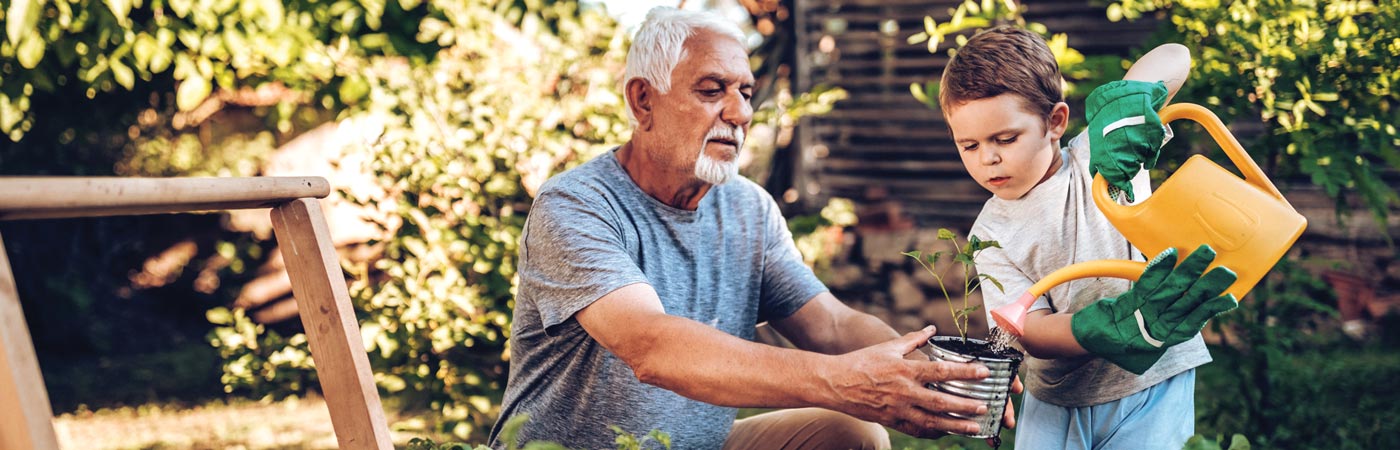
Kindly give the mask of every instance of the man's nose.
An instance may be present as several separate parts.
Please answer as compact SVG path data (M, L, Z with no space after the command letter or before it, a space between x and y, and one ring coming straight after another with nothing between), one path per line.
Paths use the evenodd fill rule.
M749 125L753 117L753 108L749 100L742 95L735 93L728 96L721 114L721 119L727 123L736 127L745 127Z

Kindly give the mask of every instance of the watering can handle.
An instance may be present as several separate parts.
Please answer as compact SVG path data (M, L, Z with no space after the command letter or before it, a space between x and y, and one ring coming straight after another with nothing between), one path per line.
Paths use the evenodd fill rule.
M1161 109L1158 113L1163 124L1180 119L1189 119L1202 125L1243 175L1246 181L1281 200L1287 202L1281 193L1228 130L1220 119L1211 111L1197 104L1185 103L1176 103ZM1114 204L1107 196L1107 182L1100 174L1095 176L1093 188L1094 195L1099 205Z
M1248 154L1216 115L1206 108L1196 104L1186 103L1178 103L1166 107L1159 111L1159 116L1164 124L1183 118L1189 119L1202 125L1225 152L1229 158L1239 169L1247 181L1270 193L1280 200L1287 201L1280 192Z

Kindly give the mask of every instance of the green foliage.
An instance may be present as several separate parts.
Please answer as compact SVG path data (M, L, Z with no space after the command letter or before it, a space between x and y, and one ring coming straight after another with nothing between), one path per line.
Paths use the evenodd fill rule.
M384 244L384 256L371 266L350 269L356 280L350 292L363 312L362 329L379 385L392 394L440 412L447 420L462 421L453 427L459 436L494 421L509 356L506 342L509 332L519 239L532 194L547 177L625 140L627 128L621 97L615 89L623 62L623 39L609 18L593 13L580 14L572 2L515 11L523 24L511 41L501 37L503 24L492 2L469 2L448 8L438 32L425 31L423 37L447 45L437 64L415 68L384 64L367 70L372 102L354 111L354 120L383 121L383 132L369 147L367 166L391 195L387 198L350 197L356 202L388 211L379 224L394 235Z
M1236 434L1231 437L1230 445L1226 448L1222 448L1220 444L1224 440L1218 435L1214 441L1200 435L1196 435L1190 438L1183 447L1183 450L1250 450L1251 447L1249 441L1242 435Z
M343 94L364 82L338 65L345 58L361 54L405 56L422 59L438 50L435 41L413 39L419 21L438 12L418 0L401 0L397 2L248 0L13 0L0 2L4 9L5 38L0 45L0 132L17 142L33 125L31 98L38 92L78 89L91 99L100 93L131 89L159 78L178 82L175 99L180 111L192 111L217 91L268 86L285 87L307 95L304 99L329 108L359 100ZM284 131L290 126L285 117L278 124ZM290 112L291 102L282 107L281 113Z
M848 199L832 198L819 214L794 217L787 222L795 243L805 262L823 280L829 273L833 258L840 250L844 240L844 231L846 227L854 226L857 222L857 217L854 211L854 203Z
M442 426L462 438L481 436L496 418L509 360L508 340L517 261L517 245L533 193L546 178L625 140L628 128L617 81L622 69L626 41L611 19L595 12L580 12L575 2L524 6L482 1L432 3L440 15L423 20L418 38L444 47L431 64L404 64L400 58L343 59L337 63L364 82L354 90L366 100L346 110L343 123L363 133L364 141L346 147L341 164L359 164L375 178L378 190L349 188L342 192L348 199L379 213L371 218L390 238L374 244L382 253L368 263L347 264L352 295L377 385L406 408L435 410L443 420ZM237 387L257 387L258 375L294 369L309 373L310 366L292 366L293 360L263 357L265 343L245 337L215 340L227 353L226 377ZM242 335L235 321L233 329L220 329L221 336Z
M1001 248L999 241L984 241L973 234L966 243L960 244L956 233L946 228L940 228L937 233L937 239L950 242L955 250L951 254L940 250L926 255L918 250L902 253L918 262L923 269L935 278L949 307L956 326L962 338L966 339L970 319L969 314L978 310L982 305L969 305L969 296L981 288L983 282L990 282L999 290L1004 290L999 281L989 274L977 274L975 268L977 254L988 248ZM956 309L944 281L943 275L938 268L939 260L946 255L950 256L948 264L960 264L963 278L962 309Z
M1218 1L1127 0L1109 5L1109 18L1132 18L1157 10L1167 10L1171 25L1156 38L1164 42L1178 42L1192 49L1196 66L1178 98L1210 104L1226 120L1264 121L1266 130L1257 142L1246 147L1274 176L1306 176L1336 199L1339 211L1347 209L1346 194L1357 193L1382 225L1391 208L1400 205L1395 185L1384 182L1382 172L1400 168L1400 138L1395 124L1400 123L1400 70L1395 63L1400 57L1400 2L1393 0L1302 1L1255 1L1222 3Z
M1229 372L1215 381L1203 382L1202 392L1225 390L1239 394L1228 396L1204 396L1198 406L1203 429L1239 432L1262 444L1290 443L1295 437L1289 434L1302 425L1294 419L1308 413L1297 403L1334 396L1334 393L1305 394L1308 390L1328 385L1337 378L1325 379L1299 373L1299 355L1309 355L1335 342L1336 333L1323 333L1319 326L1324 320L1334 318L1336 311L1325 302L1333 295L1327 285L1310 274L1296 262L1284 258L1242 302L1237 310L1216 318L1209 326L1222 337L1222 345L1213 352L1227 361L1211 365L1227 364ZM1335 367L1329 363L1318 363L1319 367Z
M1269 394L1273 399L1272 407L1282 409L1264 414L1249 409L1257 393L1236 394L1243 384L1254 383L1253 372L1243 371L1253 360L1219 348L1212 348L1216 361L1199 369L1197 392L1198 431L1207 434L1238 431L1262 448L1317 448L1342 449L1393 448L1400 444L1400 437L1393 432L1400 427L1400 405L1394 401L1400 394L1400 388L1388 381L1400 376L1400 355L1391 348L1381 346L1358 350L1353 343L1345 343L1321 349L1295 351L1286 358L1268 369ZM1266 421L1269 428L1260 432L1261 423Z
M241 309L230 310L219 306L207 312L207 320L218 326L207 336L211 344L218 350L223 362L222 384L226 393L243 392L258 398L304 392L318 383L306 336L300 333L285 339L278 333L253 322Z
M929 53L937 53L952 36L955 45L948 47L947 52L950 57L956 55L956 49L965 45L972 33L985 28L1002 25L1012 25L1021 27L1044 36L1065 80L1065 94L1070 97L1076 94L1074 81L1112 79L1112 67L1121 66L1122 62L1118 58L1104 56L1088 57L1068 46L1068 35L1063 33L1051 34L1045 25L1037 22L1027 22L1023 17L1026 7L1019 2L1007 0L965 0L955 8L950 8L950 20L941 24L929 16L924 17L924 30L908 37L909 44L926 43ZM928 107L936 109L938 105L938 79L924 83L912 83L910 89L913 96ZM1119 76L1124 69L1120 67L1116 70Z

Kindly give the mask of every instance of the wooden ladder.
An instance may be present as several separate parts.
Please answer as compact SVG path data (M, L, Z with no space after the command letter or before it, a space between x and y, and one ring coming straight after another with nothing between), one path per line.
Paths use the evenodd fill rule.
M12 220L158 214L239 209L271 208L271 221L283 256L340 449L393 449L393 445L337 255L318 199L329 195L329 183L322 177L174 178L56 177L0 177L0 220ZM50 404L20 303L10 265L0 238L0 450L58 450Z

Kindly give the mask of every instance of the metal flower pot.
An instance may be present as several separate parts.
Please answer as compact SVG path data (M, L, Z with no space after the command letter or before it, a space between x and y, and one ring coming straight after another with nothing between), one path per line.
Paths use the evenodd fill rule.
M952 417L972 420L979 424L981 432L967 436L975 438L991 438L999 436L1002 424L1001 419L1004 413L1013 383L1023 356L1022 352L1010 347L998 352L992 352L990 342L971 338L964 339L956 336L933 336L929 340L933 360L955 362L980 362L990 370L990 377L977 381L955 380L928 384L930 388L965 398L986 401L987 410L985 414L972 416L950 413L944 413Z

